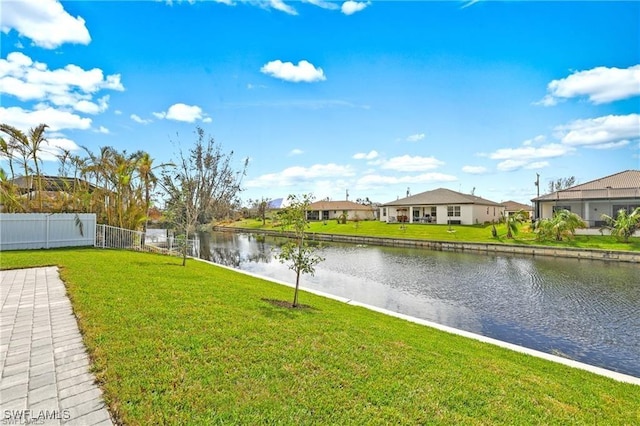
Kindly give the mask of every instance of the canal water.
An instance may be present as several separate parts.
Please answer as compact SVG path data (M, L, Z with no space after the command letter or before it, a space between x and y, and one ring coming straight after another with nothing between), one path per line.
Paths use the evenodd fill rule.
M423 319L627 374L640 377L640 265L623 263L559 258L451 252L430 250L328 243L323 243L319 253L326 259L317 266L315 276L303 275L302 286ZM276 253L283 240L277 237L228 232L214 232L202 235L201 257L214 262L294 284L296 274L277 260Z

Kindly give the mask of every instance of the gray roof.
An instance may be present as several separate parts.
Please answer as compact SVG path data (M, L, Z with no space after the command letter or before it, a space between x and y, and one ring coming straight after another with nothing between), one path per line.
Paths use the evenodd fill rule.
M575 200L604 199L640 198L640 170L627 170L615 174L574 186L570 188L558 191L535 198L531 201Z
M66 190L72 188L76 185L80 185L88 189L90 192L99 188L83 179L70 177L41 175L40 178L43 191L57 192ZM36 190L36 182L34 176L20 176L10 181L23 193L30 192Z
M476 196L469 194L465 194L443 188L433 190L424 192L394 201L383 204L383 206L405 206L428 205L441 205L464 204L473 204L491 206L501 206L501 204Z

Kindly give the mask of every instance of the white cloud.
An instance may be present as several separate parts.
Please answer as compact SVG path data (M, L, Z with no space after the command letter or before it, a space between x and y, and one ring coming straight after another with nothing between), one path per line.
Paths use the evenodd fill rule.
M314 183L319 179L328 178L338 178L340 179L356 175L350 166L344 166L330 163L328 164L319 164L308 167L296 166L290 167L278 173L274 173L262 175L254 179L250 179L245 185L249 188L268 188L289 187L294 186L299 184Z
M585 96L594 104L600 104L628 98L634 96L640 95L640 64L625 69L601 67L597 67L590 70L575 72L566 78L552 81L548 84L547 95L538 103L547 106L557 105L558 100L563 99Z
M481 1L482 0L467 0L464 5L461 6L461 9L463 9L471 6Z
M94 101L92 96L102 90L113 90L120 91L124 90L119 74L104 76L103 71L97 68L86 70L72 64L50 71L45 63L35 62L29 57L20 52L13 52L8 54L6 59L0 59L0 94L12 95L22 101L36 101L47 102L60 107L69 107L81 112L95 114L105 111L108 107L109 96L104 96Z
M466 165L462 167L462 171L466 173L473 174L483 174L487 172L488 171L486 167L480 166L470 166Z
M410 172L430 170L444 165L445 163L433 157L428 157L404 155L405 156L394 157L381 163L381 169L395 170L405 172Z
M25 110L19 107L10 107L8 108L0 107L0 122L5 123L9 123L13 126L25 131L42 123L46 123L51 131L55 131L65 129L78 129L85 130L91 127L92 120L70 112L62 111L49 107L32 111Z
M105 134L109 134L110 133L109 129L103 126L100 126L97 131L99 133Z
M91 38L83 20L80 16L75 18L65 11L61 3L56 0L21 0L19 1L3 1L0 16L0 29L6 34L13 30L17 31L20 35L31 39L35 45L49 49L54 49L65 43L90 44Z
M550 166L547 161L530 162L527 160L522 160L510 159L498 163L497 168L500 171L510 171L522 169L535 170Z
M525 169L541 169L549 166L550 165L548 161L540 161L536 162L532 162L525 166Z
M304 152L303 150L299 149L295 148L297 149L293 149L287 154L290 156L295 156L303 154Z
M351 15L358 12L363 10L370 5L370 2L360 2L350 0L343 2L341 9L342 13L346 15Z
M524 160L542 159L560 157L575 150L574 148L561 144L552 144L541 145L540 147L534 147L529 145L516 148L502 148L497 150L492 153L488 154L488 157L495 160L505 160L509 162L509 164L516 164L513 162L523 161L528 163Z
M270 76L287 81L294 82L313 82L327 80L321 67L317 68L312 64L305 60L298 61L298 65L295 65L291 62L283 62L279 60L274 61L270 61L261 68L261 72Z
M517 170L523 168L528 164L529 164L527 160L521 160L509 159L498 163L497 168L500 171L510 171Z
M557 126L554 130L554 136L562 143L546 143L546 137L540 135L524 142L519 148L502 148L488 154L478 154L499 161L496 168L501 171L511 171L521 169L538 169L550 166L547 159L562 157L575 152L578 147L598 149L614 149L629 145L632 141L640 140L640 114L631 114L621 116L611 115L590 119L576 120L565 125Z
M62 153L63 150L70 151L70 152L79 151L80 147L72 140L65 137L48 137L46 141L42 143L41 150L39 158L44 161L58 161L56 156Z
M629 140L635 140L640 138L640 114L635 113L627 115L611 115L590 119L576 120L568 124L556 127L555 130L555 136L561 140L563 144L570 146L581 146L604 149L605 148L615 148L627 144Z
M372 160L378 157L379 155L377 151L373 150L368 153L358 153L354 154L352 158L355 159L359 159Z
M136 114L131 114L130 117L132 120L140 124L148 124L152 122L154 120L148 119L144 119L139 116Z
M596 149L601 150L605 150L621 148L630 144L630 141L626 140L622 140L622 141L603 144L590 146L586 146L586 148Z
M271 8L284 12L291 15L296 15L298 14L296 10L282 1L283 0L269 0L268 3Z
M336 10L340 8L336 3L330 1L318 0L303 0L308 3L312 4L321 8L329 10Z
M393 176L374 174L369 174L362 177L357 180L357 189L362 189L379 188L380 186L384 186L400 184L423 184L441 182L450 182L457 181L456 176L440 173L431 172L417 175Z
M198 120L208 123L212 121L211 117L207 117L199 106L193 106L182 103L177 103L169 107L170 108L165 112L153 112L154 116L160 119L168 119L172 120L192 123Z
M481 156L486 156L495 160L501 160L496 166L499 171L510 171L522 169L538 169L549 166L546 159L561 157L574 152L575 148L563 144L555 143L550 143L534 147L532 141L544 141L543 137L537 137L532 140L525 141L520 147L514 148L501 148L489 154L478 154Z
M107 110L108 108L109 95L105 95L97 100L97 102L82 100L75 105L75 108L77 111L89 114L96 114L101 113Z
M417 133L419 134L415 134L408 136L406 140L409 142L417 142L422 140L425 138L425 134L423 133Z
M523 146L527 146L537 144L545 143L546 141L546 136L542 135L539 135L531 139L525 140L522 144Z

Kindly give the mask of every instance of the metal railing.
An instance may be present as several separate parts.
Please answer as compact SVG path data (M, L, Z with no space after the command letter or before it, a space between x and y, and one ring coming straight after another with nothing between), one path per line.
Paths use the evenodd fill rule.
M96 227L96 236L94 246L100 248L110 248L150 252L181 256L185 243L187 248L187 255L193 257L199 257L200 253L200 241L197 239L186 239L169 235L163 238L155 235L152 237L147 237L144 232L131 230L105 225L98 224Z

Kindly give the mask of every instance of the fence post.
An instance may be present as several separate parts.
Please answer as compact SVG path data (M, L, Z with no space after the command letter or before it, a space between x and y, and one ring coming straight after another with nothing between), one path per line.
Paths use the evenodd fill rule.
M45 240L45 248L48 249L49 247L49 242L50 224L50 215L47 215L46 218L46 230L45 235L46 233Z
M92 244L94 248L96 244L96 232L93 232L93 240ZM95 231L97 231L97 227L96 218L97 217L93 216L93 223Z

